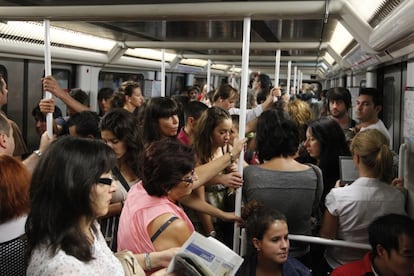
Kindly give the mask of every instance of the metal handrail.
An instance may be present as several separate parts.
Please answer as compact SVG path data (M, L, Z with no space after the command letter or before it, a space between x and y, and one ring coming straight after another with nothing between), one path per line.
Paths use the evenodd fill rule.
M335 246L348 247L367 250L371 250L371 246L368 244L359 243L340 240L335 240L318 237L309 236L303 235L299 235L289 234L289 240L299 241L304 242L322 244L331 246Z

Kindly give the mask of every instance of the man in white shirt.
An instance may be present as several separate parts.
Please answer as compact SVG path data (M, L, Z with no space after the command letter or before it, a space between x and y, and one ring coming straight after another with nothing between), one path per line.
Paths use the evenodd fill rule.
M356 105L356 118L361 122L357 127L356 125L356 130L363 131L367 129L377 129L383 133L387 138L391 147L391 137L388 131L383 122L379 119L378 115L382 110L382 99L379 93L376 88L361 88L359 94Z

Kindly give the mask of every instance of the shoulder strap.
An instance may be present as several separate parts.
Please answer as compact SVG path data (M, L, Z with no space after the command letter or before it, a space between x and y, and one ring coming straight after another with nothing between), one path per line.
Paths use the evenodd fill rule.
M323 191L324 186L323 184L323 180L322 173L320 169L320 168L315 165L310 163L305 163L313 169L317 177L317 185L315 191L315 197L313 206L314 210L319 207L319 202L321 198Z
M115 166L112 170L113 175L116 177L125 189L128 192L130 188L129 184L127 182L120 172L118 168L116 167Z
M176 216L169 218L153 235L151 238L151 242L154 242L157 237L174 221L177 219L178 219L178 217L174 217Z

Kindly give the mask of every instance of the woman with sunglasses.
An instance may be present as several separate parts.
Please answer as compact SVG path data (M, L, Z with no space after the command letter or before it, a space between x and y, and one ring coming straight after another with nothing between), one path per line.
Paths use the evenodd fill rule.
M30 204L31 208L26 225L26 229L29 245L28 252L30 256L27 275L124 275L123 269L108 247L100 231L96 218L106 214L115 188L110 171L116 164L116 158L114 152L102 142L91 139L74 138L69 136L60 139L55 142L45 151L33 173L30 190Z
M187 240L194 230L193 225L183 210L178 204L179 200L191 194L193 181L197 180L197 176L194 172L195 158L191 148L180 143L177 139L170 138L153 142L145 149L141 174L142 180L131 188L128 194L121 215L118 232L118 250L127 249L135 253L146 253L146 268L155 267L152 263L152 253L175 247L180 247Z
M116 157L113 150L100 141L92 139L77 138L66 136L54 142L42 156L33 174L30 189L30 202L31 208L26 225L26 231L29 243L28 250L29 259L27 275L107 275L116 276L125 274L121 264L114 256L100 231L100 226L95 219L106 214L112 197L117 188L110 172L116 165ZM167 266L177 249L174 248L150 255L153 267L163 267ZM144 254L134 255L142 268L147 269Z

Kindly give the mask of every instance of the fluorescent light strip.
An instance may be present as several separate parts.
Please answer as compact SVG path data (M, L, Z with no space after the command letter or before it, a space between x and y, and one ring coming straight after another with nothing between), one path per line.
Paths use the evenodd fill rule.
M51 26L50 29L50 33L51 43L54 43L83 48L107 52L115 45L116 41L102 38L69 30ZM20 37L31 40L44 41L44 27L42 22L7 21L7 24L0 24L0 32L7 35L15 37Z
M132 49L128 49L125 54L128 55L136 57L149 59L158 60L162 61L162 54L160 50L157 50L145 48L136 48ZM165 57L165 61L170 62L176 57L176 54L169 53L165 52L164 59Z

